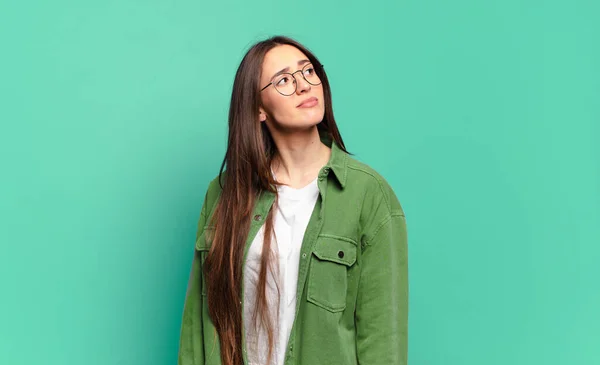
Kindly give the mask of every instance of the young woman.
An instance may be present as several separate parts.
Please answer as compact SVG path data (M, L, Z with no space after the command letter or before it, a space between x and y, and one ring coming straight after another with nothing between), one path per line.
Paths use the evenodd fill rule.
M230 107L228 145L219 175L209 184L199 219L192 269L184 307L179 353L179 365L221 364L232 365L407 364L408 285L407 236L404 212L395 194L384 178L367 165L356 160L347 152L335 122L328 79L321 63L308 49L292 39L278 36L257 43L247 52L236 73Z

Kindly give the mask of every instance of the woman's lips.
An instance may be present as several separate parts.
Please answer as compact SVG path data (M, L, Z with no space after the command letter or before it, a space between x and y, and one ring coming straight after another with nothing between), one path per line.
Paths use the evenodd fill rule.
M318 100L316 97L313 97L309 98L304 101L297 106L299 108L309 108L317 105L318 104Z

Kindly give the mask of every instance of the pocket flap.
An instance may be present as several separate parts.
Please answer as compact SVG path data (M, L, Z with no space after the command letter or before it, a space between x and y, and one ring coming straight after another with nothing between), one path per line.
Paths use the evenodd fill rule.
M330 261L349 266L353 265L356 260L356 245L352 242L341 239L329 237L319 237L315 245L313 252L319 259Z

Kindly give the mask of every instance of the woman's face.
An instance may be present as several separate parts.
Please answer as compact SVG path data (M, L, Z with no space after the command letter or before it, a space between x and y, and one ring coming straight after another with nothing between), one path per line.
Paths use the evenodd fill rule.
M260 83L261 89L273 81L274 84L269 86L260 92L261 102L259 120L279 130L292 130L303 129L314 126L322 121L325 109L322 85L312 66L306 65L311 63L303 52L290 45L280 45L267 52L263 62ZM293 74L293 79L289 75L280 75L280 71ZM278 90L291 95L287 96L283 95ZM296 88L294 92L294 77ZM304 69L305 80L302 76Z

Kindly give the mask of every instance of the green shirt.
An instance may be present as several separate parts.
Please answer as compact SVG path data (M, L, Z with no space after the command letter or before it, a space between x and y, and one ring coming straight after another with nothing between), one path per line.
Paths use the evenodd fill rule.
M306 230L301 248L297 290L296 315L287 346L285 365L332 365L336 364L385 365L407 365L408 294L407 230L404 212L390 185L370 167L354 159L326 138L323 142L332 148L328 164L321 169L318 179L319 195ZM208 186L199 221L191 273L183 311L178 360L178 365L221 365L219 342L215 328L209 316L205 287L203 282L201 266L211 245L203 232L215 228L208 225L220 193L220 187L216 177ZM244 263L248 249L274 202L274 193L262 193L255 205L244 254ZM245 342L243 338L244 364L247 364Z

